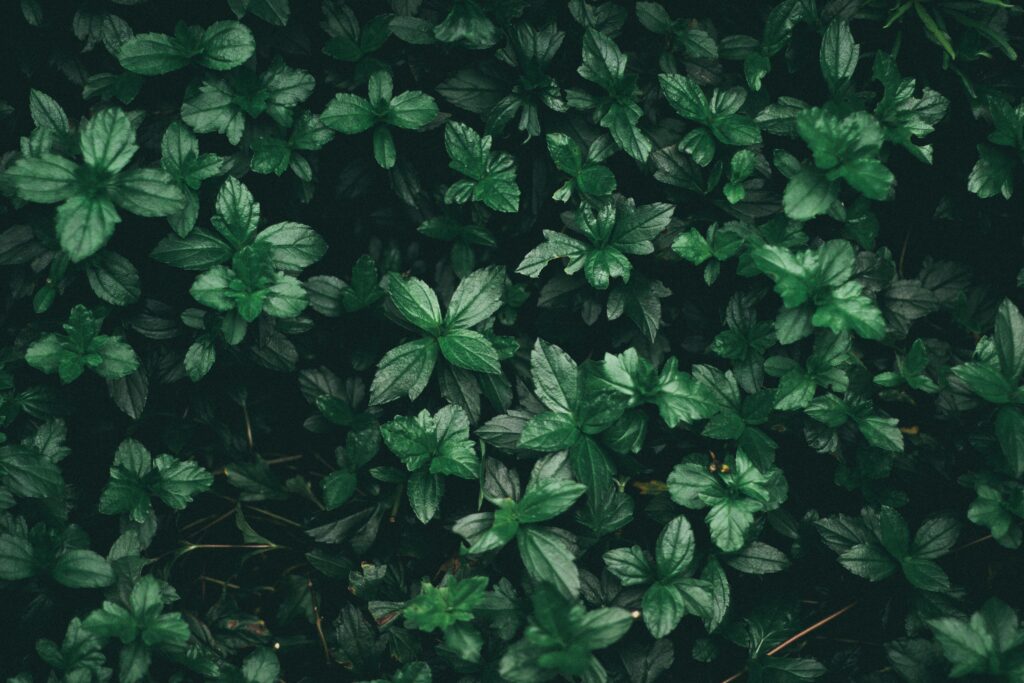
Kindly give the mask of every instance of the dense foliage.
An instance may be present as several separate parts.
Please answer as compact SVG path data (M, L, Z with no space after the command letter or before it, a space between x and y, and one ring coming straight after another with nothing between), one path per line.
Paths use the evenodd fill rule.
M0 263L3 281L0 353L0 674L12 683L136 681L482 681L941 681L956 677L1024 682L1024 628L1021 624L1024 518L1024 187L1024 11L1012 0L816 0L655 2L568 0L9 0L0 6Z

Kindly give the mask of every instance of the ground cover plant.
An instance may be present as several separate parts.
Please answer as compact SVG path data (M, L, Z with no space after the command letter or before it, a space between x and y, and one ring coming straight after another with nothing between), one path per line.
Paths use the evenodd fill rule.
M9 0L0 10L0 668L7 682L546 681L1024 681L1024 552L1024 249L1024 11L1011 0L697 0L690 2L487 0Z

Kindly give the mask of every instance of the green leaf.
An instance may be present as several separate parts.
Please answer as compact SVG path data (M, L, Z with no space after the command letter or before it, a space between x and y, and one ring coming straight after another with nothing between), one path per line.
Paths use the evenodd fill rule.
M1001 371L1005 377L1012 381L1018 380L1024 372L1024 319L1019 310L1010 300L1006 299L1000 305L997 312L994 329L994 344Z
M15 495L28 498L59 499L64 495L64 481L57 463L47 459L34 448L8 446L0 448L0 474L6 487Z
M599 31L588 29L583 38L582 63L577 72L584 78L609 90L613 90L624 77L627 59L611 39Z
M728 494L723 482L713 474L705 467L695 463L682 463L674 467L667 480L668 491L673 501L682 506L693 509L700 509L708 505L715 504L724 499Z
M605 166L593 164L585 165L576 177L576 182L580 191L586 195L601 196L609 195L617 189L617 181L612 171ZM643 144L638 137L636 146L629 148L633 150L631 156L635 153L642 152Z
M1020 477L1024 472L1024 417L1019 410L1008 406L999 409L995 418L995 433L1006 462L1008 471L1015 477Z
M560 133L549 133L545 139L549 154L556 167L563 172L575 177L583 169L583 152L577 143L567 135Z
M173 509L180 510L184 509L194 496L210 488L213 483L213 476L207 471L192 461L183 461L169 455L161 455L153 460L157 477L156 482L152 484L152 493Z
M252 322L262 313L278 318L296 318L303 312L309 303L308 294L302 282L292 276L281 273L271 274L267 268L267 263L256 266L263 270L262 281L255 282L244 279L253 275L252 271L244 271L233 278L233 286L245 289L238 293L233 292L228 296L234 300L239 314L245 322Z
M61 247L74 262L79 262L94 254L107 243L113 234L116 225L121 219L111 201L104 198L93 198L77 195L68 200L57 209L56 231Z
M953 665L949 675L959 677L969 674L990 674L1011 673L1020 670L1020 644L1023 637L1015 611L997 598L990 598L979 611L974 613L969 620L952 617L943 617L926 621L946 657Z
M219 311L230 311L236 306L229 294L233 278L233 273L228 267L216 266L197 277L190 289L190 293L196 301Z
M129 260L111 251L104 251L87 261L86 268L86 274L93 291L100 299L117 306L124 306L137 300L141 293L138 272Z
M478 576L465 579L449 578L447 582L438 587L426 582L422 584L420 594L406 605L403 611L407 626L423 631L444 630L460 622L471 622L474 617L473 611L485 598L485 591L488 581L487 577Z
M678 114L684 118L692 121L703 122L709 119L711 115L711 110L707 98L697 83L687 76L676 74L659 74L659 81L662 91L669 103Z
M695 544L693 533L688 521L683 515L674 518L664 527L659 535L655 548L655 557L657 565L658 576L660 580L667 581L683 574L689 569L694 560Z
M1006 496L999 490L983 483L975 484L976 497L968 509L967 516L970 521L990 529L994 539L1002 546L1013 549L1020 547L1022 540L1022 530L1015 520L1009 500L1010 496Z
M437 341L442 354L452 365L471 371L492 374L500 374L501 368L497 351L488 339L478 332L465 329L454 329L439 336Z
M138 148L135 142L135 132L125 112L117 108L110 108L102 111L85 122L81 129L79 138L84 163L92 168L114 174L124 169L131 160Z
M68 133L70 129L70 124L66 113L57 101L49 95L33 88L29 94L29 110L33 123L40 128L61 133Z
M575 444L580 437L580 432L572 416L562 413L547 412L538 414L530 419L524 427L518 444L520 448L549 452L565 449Z
M122 67L130 72L148 76L155 76L181 69L189 63L191 55L173 38L165 34L155 33L146 33L136 35L123 43L117 53L117 57Z
M101 495L99 509L104 514L127 514L131 520L140 523L146 522L152 512L150 497L157 497L174 510L183 510L194 496L209 489L213 483L213 477L209 472L192 462L178 460L170 455L161 455L154 459L140 443L128 438L118 447L110 473L110 480Z
M215 204L216 214L211 222L216 230L236 249L244 245L256 231L260 217L260 207L247 187L235 178L229 177L218 192Z
M653 145L651 141L636 125L640 118L641 111L636 104L624 105L620 103L612 103L598 123L608 129L615 143L631 157L639 161L646 161L651 152Z
M509 213L517 211L519 206L520 191L516 183L516 168L510 154L491 151L492 139L489 135L481 136L465 124L448 122L445 129L445 147L451 160L448 166L471 179L463 182L468 183L469 193L464 194L457 190L459 183L450 187L445 197L446 203L464 203L470 200L479 201L495 211Z
M434 27L433 34L436 39L444 43L461 43L472 49L482 49L493 46L498 40L498 29L487 17L479 6L474 2L463 1L455 3L443 21Z
M576 626L576 638L579 645L590 650L597 650L606 648L614 644L628 632L634 620L630 612L624 609L615 607L604 607L589 611L579 620Z
M565 512L586 492L586 487L579 483L565 479L547 479L528 486L525 495L518 503L516 509L520 523L525 524L535 523L549 520Z
M274 683L279 679L280 671L280 665L276 656L270 648L258 648L245 658L241 670L246 683Z
M388 112L384 119L388 124L405 129L414 130L422 127L434 121L439 112L436 102L431 96L419 91L406 91L391 99L389 105Z
M317 232L308 226L293 222L282 222L265 228L256 236L256 241L271 245L270 255L274 268L284 270L299 271L319 261L327 251L327 243Z
M125 645L121 650L119 658L119 680L128 683L137 683L144 679L149 670L151 663L151 653L142 643L134 642Z
M287 25L290 17L290 4L289 0L248 0L244 5L245 8L261 19L273 25L282 27Z
M883 130L875 118L864 112L855 112L841 119L823 109L813 108L800 113L796 118L797 131L812 150L816 167L828 172L828 179L843 178L855 189L869 199L886 200L894 178L890 170L882 164L878 157L884 138ZM810 196L821 198L820 190ZM805 189L800 196L808 194Z
M834 92L851 79L855 70L860 52L859 46L854 40L847 21L834 19L829 25L824 34L819 55L821 69L830 90Z
M201 339L192 343L186 352L184 360L184 365L186 372L192 381L196 382L203 378L212 368L216 359L216 351L212 342L207 339Z
M670 634L677 627L685 612L682 597L676 587L659 583L651 586L644 594L641 605L644 621L652 636L656 638L662 638Z
M604 553L603 558L609 571L617 577L623 586L629 586L640 585L653 582L656 577L656 568L650 560L637 545L630 548L618 548L610 550Z
M805 167L787 183L783 197L783 206L787 217L797 220L805 221L827 212L838 197L838 188L835 182L829 180L825 174L812 167Z
M448 307L445 324L449 330L468 329L487 319L501 307L506 277L503 268L493 266L475 271L464 278L454 292Z
M879 523L879 539L885 549L893 556L899 558L905 557L910 548L910 534L908 526L902 516L895 510L888 506L882 506L878 517Z
M1012 197L1014 184L1014 172L1017 162L1012 155L1001 149L992 145L983 143L977 146L979 158L970 172L967 184L968 190L983 199L990 198L999 195L1008 200Z
M572 553L563 538L551 530L539 527L520 527L516 537L520 557L527 572L534 580L552 584L564 597L574 597L579 594L580 586L579 572Z
M422 469L411 473L407 483L407 492L410 505L416 517L421 523L426 524L437 514L444 491L444 478Z
M357 476L352 472L341 470L332 473L323 479L322 484L324 503L328 510L336 509L349 500L357 488Z
M983 399L992 403L1000 404L1009 403L1014 388L1002 373L995 367L986 363L978 362L969 362L953 367L951 371L975 393Z
M345 93L339 93L330 101L320 117L321 122L329 128L347 134L357 134L370 129L377 122L377 113L369 102L365 99L356 95Z
M926 520L915 533L911 550L911 554L917 558L931 560L936 559L948 553L955 544L960 532L960 522L951 515L940 515Z
M578 401L578 389L577 366L570 356L558 347L538 338L531 353L531 374L537 396L546 407L555 412L570 413L575 409Z
M16 536L3 532L0 536L0 579L7 581L16 581L33 576L36 572L32 546L27 538Z
M727 499L714 505L707 514L707 520L713 541L717 547L726 552L734 552L740 550L746 542L746 537L754 522L753 512L760 508L756 503L748 499Z
M839 555L839 560L841 565L854 574L870 581L879 581L890 576L898 570L899 566L882 548L876 545L864 543L853 546L848 550Z
M441 331L442 317L439 303L437 297L431 288L418 278L412 277L406 279L397 274L390 274L387 283L387 289L393 303L406 320L428 333L435 335Z
M837 334L846 330L852 330L865 339L882 339L886 332L885 322L879 309L868 297L862 294L861 286L854 282L848 282L834 289L829 302L817 306L812 317L812 324L818 327L827 327Z
M136 371L139 366L139 361L132 348L118 338L99 334L100 323L85 306L78 305L73 308L65 327L66 335L47 335L30 345L25 354L25 360L32 366L48 374L57 373L64 384L73 381L88 367L102 377L108 379L119 379Z
M397 155L392 134L388 128L384 127L377 127L373 133L373 148L375 161L384 169L389 169L393 168L397 160Z
M688 375L675 370L675 361L669 361L663 369L658 384L658 392L654 402L657 406L661 417L669 428L673 428L681 422L688 423L708 418L718 412L719 408L711 394L705 386Z
M255 53L255 40L250 30L242 23L235 21L219 21L206 28L203 34L201 44L201 54L198 59L198 63L203 67L219 71L226 71L242 65Z
M74 617L68 624L62 644L59 648L54 642L47 639L41 639L36 642L36 651L43 660L57 671L62 672L67 679L90 675L99 676L107 675L109 671L104 667L105 661L100 640L83 628L80 618Z
M156 217L169 216L184 209L185 197L181 190L172 182L172 178L165 171L157 169L136 169L119 174L110 188L110 195L116 204L134 214L147 217Z
M413 401L425 388L433 372L438 353L438 343L432 339L423 339L406 343L387 352L378 364L370 390L370 405L378 405L389 402L406 394Z
M733 114L722 116L718 116L711 122L711 129L717 139L727 145L742 146L759 144L762 139L758 125L754 120L742 115Z
M577 273L583 266L587 248L581 241L554 231L544 230L543 235L547 240L526 254L517 267L516 272L527 277L536 278L550 261L560 258L570 258L565 268L567 274Z
M195 228L184 238L174 235L168 235L161 240L149 255L153 258L170 266L190 270L206 270L216 265L223 263L231 258L233 251L230 246L217 236L203 228Z
M481 513L464 518L452 529L461 535L469 537L468 530L461 524L468 521L479 523L491 518L493 522L488 528L479 530L473 534L472 545L465 551L469 554L477 554L499 549L503 547L516 536L519 529L519 524L510 514L504 514L506 509L500 509L492 515L488 513Z
M73 588L96 588L108 586L114 583L115 578L113 569L108 561L91 550L77 549L67 551L58 556L52 570L52 576L58 583Z
M72 197L77 192L76 164L62 157L46 152L37 157L21 157L7 170L4 177L12 183L19 197L27 201L42 203L55 203L64 201Z
M421 469L426 462L434 456L437 445L437 422L425 409L415 417L398 416L391 421L381 426L381 434L389 449L402 460L410 471Z
M726 561L729 566L744 573L760 575L781 572L790 566L790 562L786 555L777 549L759 541L751 541L742 550L730 556Z
M279 318L295 318L307 307L308 302L305 290L301 282L292 276L279 274L274 277L274 282L266 291L266 296L262 310L271 316Z

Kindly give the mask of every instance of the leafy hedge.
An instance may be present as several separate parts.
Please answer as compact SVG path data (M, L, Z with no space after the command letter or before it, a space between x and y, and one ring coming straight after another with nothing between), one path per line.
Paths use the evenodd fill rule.
M34 681L510 681L940 681L963 676L1024 682L1022 523L1024 519L1024 318L1021 314L1024 132L1021 6L1004 0L804 0L670 3L513 0L178 0L7 1L0 10L3 88L0 92L0 263L4 277L0 382L0 672L14 683Z

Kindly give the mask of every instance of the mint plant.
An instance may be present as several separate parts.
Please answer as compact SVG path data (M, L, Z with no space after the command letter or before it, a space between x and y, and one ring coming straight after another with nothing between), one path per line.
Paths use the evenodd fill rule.
M458 0L212 0L201 2L18 0L0 8L0 522L0 679L9 682L421 683L843 681L876 683L1023 680L1019 576L1024 570L1024 242L1020 238L1024 149L1024 9L1005 0L706 3Z
M54 229L62 249L76 262L94 254L108 242L121 218L118 207L137 215L148 217L170 216L184 208L184 196L163 170L154 168L126 169L138 149L133 123L121 109L110 108L85 121L80 128L78 144L82 158L82 165L46 150L20 158L6 173L21 200L58 205Z

